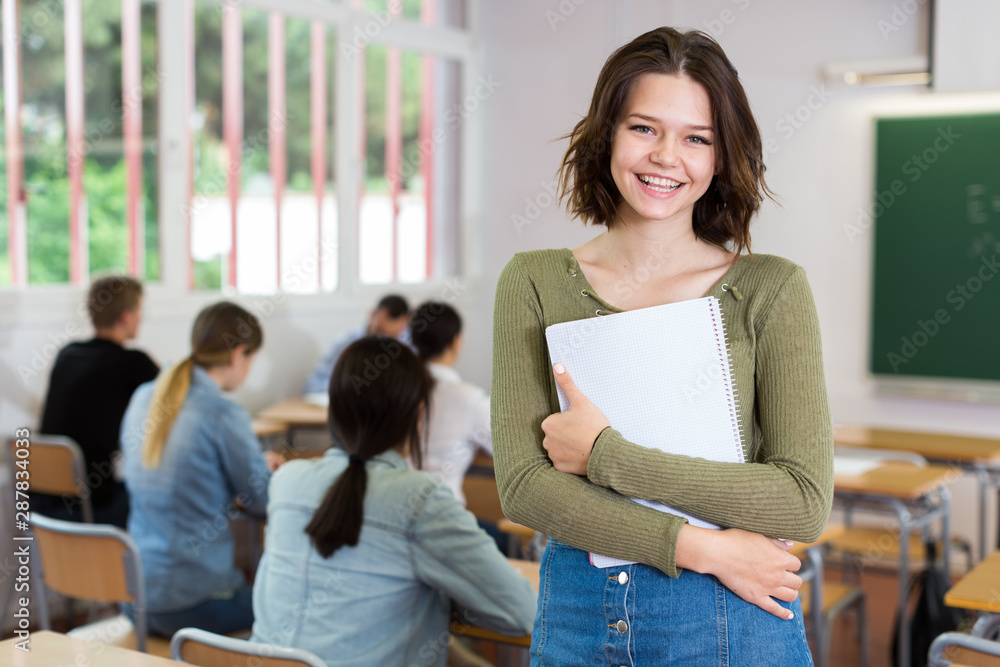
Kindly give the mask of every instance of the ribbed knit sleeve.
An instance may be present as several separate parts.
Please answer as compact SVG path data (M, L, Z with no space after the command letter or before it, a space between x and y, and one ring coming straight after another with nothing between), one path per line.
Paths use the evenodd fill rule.
M773 257L764 264L770 270L750 272L739 279L740 292L755 297L736 307L733 301L723 301L728 330L738 333L731 346L745 440L749 443L750 462L741 464L715 462L652 450L627 441L616 430L608 429L598 438L589 461L588 478L596 484L629 496L658 501L725 527L736 527L780 538L806 542L816 540L827 522L832 502L832 430L823 371L819 327L812 295L802 268Z
M495 303L493 371L491 397L491 419L497 480L504 513L512 520L580 549L653 565L670 576L676 576L675 555L677 535L685 520L638 504L617 493L597 485L584 478L555 471L542 446L541 421L559 409L544 336L545 319L539 289L555 290L551 284L535 284L525 272L517 255L500 274ZM566 279L565 265L551 269L559 278Z

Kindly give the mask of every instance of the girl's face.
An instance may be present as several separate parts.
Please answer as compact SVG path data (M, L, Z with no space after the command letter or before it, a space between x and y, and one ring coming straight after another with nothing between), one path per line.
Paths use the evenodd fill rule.
M615 131L610 165L613 178L623 198L617 210L621 223L634 224L656 221L673 221L691 226L694 205L708 189L714 174L716 160L710 99L703 87L686 76L646 74L638 79L624 107L622 118Z
M242 385L250 371L252 365L257 351L249 352L247 345L239 345L233 351L228 369L230 371L222 388L226 391L234 391Z

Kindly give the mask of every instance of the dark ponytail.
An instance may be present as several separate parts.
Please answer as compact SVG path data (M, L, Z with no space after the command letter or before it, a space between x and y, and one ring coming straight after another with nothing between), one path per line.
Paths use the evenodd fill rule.
M417 468L422 466L420 427L422 414L426 416L431 382L423 365L410 349L390 337L370 336L357 341L346 348L336 363L330 382L328 420L334 441L351 456L349 466L332 485L305 529L317 551L326 559L341 547L357 545L363 522L364 497L367 485L366 463L370 458L408 442L412 458Z

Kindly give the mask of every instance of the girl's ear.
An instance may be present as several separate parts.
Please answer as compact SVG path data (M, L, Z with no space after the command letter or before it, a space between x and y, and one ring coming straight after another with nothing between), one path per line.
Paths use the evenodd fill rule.
M237 359L247 355L249 350L249 346L245 344L240 344L232 348L229 359L228 364L230 366L234 365Z

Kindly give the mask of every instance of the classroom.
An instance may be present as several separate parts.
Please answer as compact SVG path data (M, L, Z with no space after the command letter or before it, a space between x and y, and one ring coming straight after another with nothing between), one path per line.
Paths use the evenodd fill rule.
M955 610L958 632L978 633L979 664L1000 665L1000 559L1000 335L1000 74L1000 5L992 0L843 0L837 3L743 0L0 0L0 106L3 110L0 168L0 432L9 440L38 436L56 357L67 344L93 336L86 305L91 279L109 272L132 274L142 281L141 324L125 347L144 351L164 371L192 354L192 327L201 312L223 300L238 304L263 333L263 344L247 342L253 365L222 383L265 442L320 455L330 442L325 405L300 421L272 409L317 393L326 401L332 360L316 386L310 378L336 341L368 322L384 295L399 294L407 300L414 333L420 303L446 304L461 315L461 351L451 372L492 398L497 432L498 323L522 293L499 293L515 253L584 246L604 230L570 215L559 178L573 128L587 116L598 75L616 49L661 26L702 31L718 43L735 67L757 124L768 189L750 227L753 255L781 257L802 268L816 308L826 398L833 425L832 507L824 534L769 535L793 540L810 595L844 595L843 604L803 619L815 665L910 664L893 652L893 624L909 580L926 568L924 537L948 538L935 555L953 592L994 591ZM429 664L528 664L530 637L511 642L489 629L470 633L456 615L451 639L420 655ZM18 572L17 457L13 443L0 457L0 540L14 546L0 557L0 605L14 591ZM505 474L483 452L465 462L467 508L496 528ZM515 568L541 557L542 535L525 526L533 512L519 506L498 531ZM912 493L864 486L881 464L923 477L925 485ZM649 277L675 256L652 249L649 261L604 296L642 294ZM360 366L353 387L360 396L403 367L382 341L386 367ZM18 623L13 596L0 619L0 664L10 664ZM267 555L266 536L244 526L236 537L241 557ZM64 597L50 591L48 609L58 635L70 630ZM782 414L809 411L810 392L782 404ZM904 623L903 653L910 654L921 628ZM87 647L50 648L68 664ZM456 641L480 663L446 657ZM92 602L69 607L82 621L93 620ZM31 605L31 635L41 630L36 598ZM222 529L199 525L180 540ZM602 315L607 303L587 289ZM622 665L643 662L627 651Z

